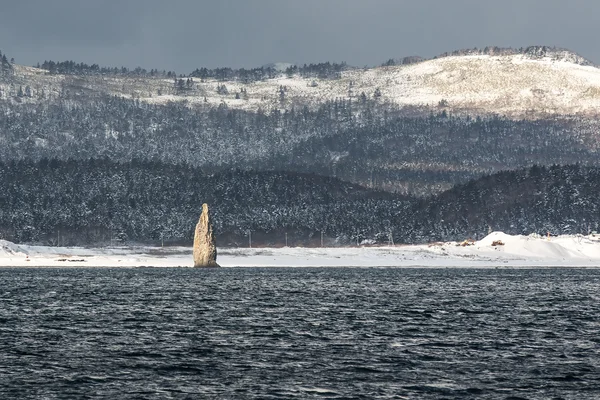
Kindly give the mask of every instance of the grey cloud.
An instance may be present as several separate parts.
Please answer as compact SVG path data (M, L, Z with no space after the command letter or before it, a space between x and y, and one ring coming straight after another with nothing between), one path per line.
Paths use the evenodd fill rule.
M72 0L49 1L45 0L22 0L12 2L2 5L0 17L0 28L6 41L13 41L28 46L41 46L45 44L61 44L65 46L87 45L117 45L125 38L135 37L139 28L136 25L139 15L133 4L129 3Z
M600 3L596 0L506 0L502 1L458 0L450 1L428 0L409 1L397 0L171 0L116 0L94 1L70 0L19 0L0 6L0 49L24 64L33 64L48 59L61 60L70 59L103 65L156 68L186 72L202 66L252 67L275 61L302 63L325 61L346 61L353 65L374 65L393 57L412 55L432 56L446 51L490 45L521 47L533 44L544 44L570 48L595 62L600 62L600 49L596 44L600 15Z

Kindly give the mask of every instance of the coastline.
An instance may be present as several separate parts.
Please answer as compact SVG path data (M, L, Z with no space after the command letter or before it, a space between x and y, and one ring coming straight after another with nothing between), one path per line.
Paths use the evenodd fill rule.
M600 268L600 237L575 235L546 238L534 235L526 236L512 236L497 231L477 242L450 242L415 245L404 245L373 247L295 248L218 248L218 263L224 268L241 267L360 267L439 268L534 268L555 267ZM192 247L120 247L102 248L58 247L19 245L0 240L0 268L106 268L167 267L193 267Z

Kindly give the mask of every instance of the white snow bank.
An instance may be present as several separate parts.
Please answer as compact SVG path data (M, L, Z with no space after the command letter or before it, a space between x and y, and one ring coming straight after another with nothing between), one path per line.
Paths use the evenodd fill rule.
M11 256L20 257L26 257L26 251L19 246L11 242L3 240L0 240L0 258L3 258Z
M479 250L492 248L496 251L515 256L522 257L526 259L537 258L556 260L564 260L571 259L574 261L582 259L596 260L600 261L600 237L576 235L578 236L541 237L537 235L523 236L521 235L513 236L500 232L495 232L480 241L476 242L475 248ZM502 245L491 246L498 241L504 244Z
M217 262L224 267L537 267L600 267L600 236L565 236L545 238L536 235L524 236L512 236L496 231L483 239L466 246L456 242L378 247L314 248L255 248L219 249ZM193 265L191 247L169 247L165 248L147 247L112 248L73 248L18 245L0 240L0 267L140 267L144 266L163 267L189 267Z

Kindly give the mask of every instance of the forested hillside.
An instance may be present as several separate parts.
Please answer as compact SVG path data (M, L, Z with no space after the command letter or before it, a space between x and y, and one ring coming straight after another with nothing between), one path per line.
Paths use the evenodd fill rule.
M53 242L60 234L65 244L107 243L111 238L155 244L162 239L168 242L184 243L191 238L204 201L210 204L216 232L222 245L245 243L248 230L254 231L255 242L283 243L285 233L289 233L290 243L303 243L322 231L329 239L348 243L363 239L388 235L394 216L403 213L409 202L404 198L384 192L375 191L335 179L313 175L281 172L258 172L231 171L209 176L196 168L138 161L122 164L104 160L70 161L42 160L36 163L21 161L0 164L0 232L3 238L19 242Z
M85 244L121 241L188 243L202 202L210 202L221 244L243 244L251 231L258 242L283 245L286 234L291 243L310 243L322 234L328 243L350 244L368 240L412 243L483 235L491 229L515 233L546 232L561 233L597 230L597 199L600 138L600 70L583 58L566 50L535 46L519 50L491 48L453 52L434 59L407 58L374 68L354 68L342 63L267 66L249 69L199 68L184 76L171 71L102 67L83 63L46 61L38 68L21 66L0 52L0 235L18 242Z
M579 165L545 167L537 166L527 169L512 171L505 171L484 177L453 188L434 197L419 200L414 209L416 236L424 236L439 240L469 236L480 236L490 230L498 230L513 234L546 233L559 234L587 233L600 230L600 169L583 167Z
M405 194L424 195L440 191L486 173L529 166L576 163L599 165L597 124L568 118L530 121L495 117L481 118L453 117L444 113L407 116L402 110L391 109L369 100L359 103L338 101L325 103L314 111L306 109L285 112L257 113L220 107L198 110L181 103L155 105L108 95L97 99L75 99L67 96L62 100L44 103L0 104L0 160L53 158L82 160L105 157L118 162L128 162L134 159L158 161L170 164L184 163L200 167L206 172L217 172L233 168L247 170L283 170L327 175L367 186Z
M248 172L236 170L208 175L200 169L182 165L176 166L155 162L136 161L120 164L108 160L62 161L45 159L38 162L16 161L0 164L0 235L11 241L56 244L58 240L67 245L122 243L158 243L163 239L168 243L189 244L203 202L208 202L214 214L215 229L221 246L246 244L251 231L256 244L284 245L286 232L290 245L319 244L321 231L328 245L352 244L366 240L388 244L392 236L395 243L413 243L483 237L490 230L501 230L512 234L547 233L586 233L600 228L600 169L579 166L541 167L499 173L481 178L426 199L409 198L369 189L335 179L316 175L284 172Z
M199 68L184 76L155 69L103 67L70 61L46 61L37 68L16 65L4 53L0 57L0 161L49 158L85 160L98 157L126 163L135 159L173 164L185 163L213 173L235 169L254 171L273 170L326 175L365 186L402 194L426 196L489 173L538 165L568 164L599 165L600 125L594 116L600 109L600 70L569 50L537 46L519 49L486 48L452 52L431 60L412 58L387 62L385 66L362 69L339 63L258 67L253 69Z

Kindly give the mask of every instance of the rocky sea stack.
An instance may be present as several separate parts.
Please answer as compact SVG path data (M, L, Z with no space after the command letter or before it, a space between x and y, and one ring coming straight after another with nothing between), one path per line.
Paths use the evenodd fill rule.
M215 238L207 204L205 202L202 207L202 212L199 220L196 226L194 238L193 252L194 262L194 267L199 268L207 268L220 267L216 262L217 252Z

